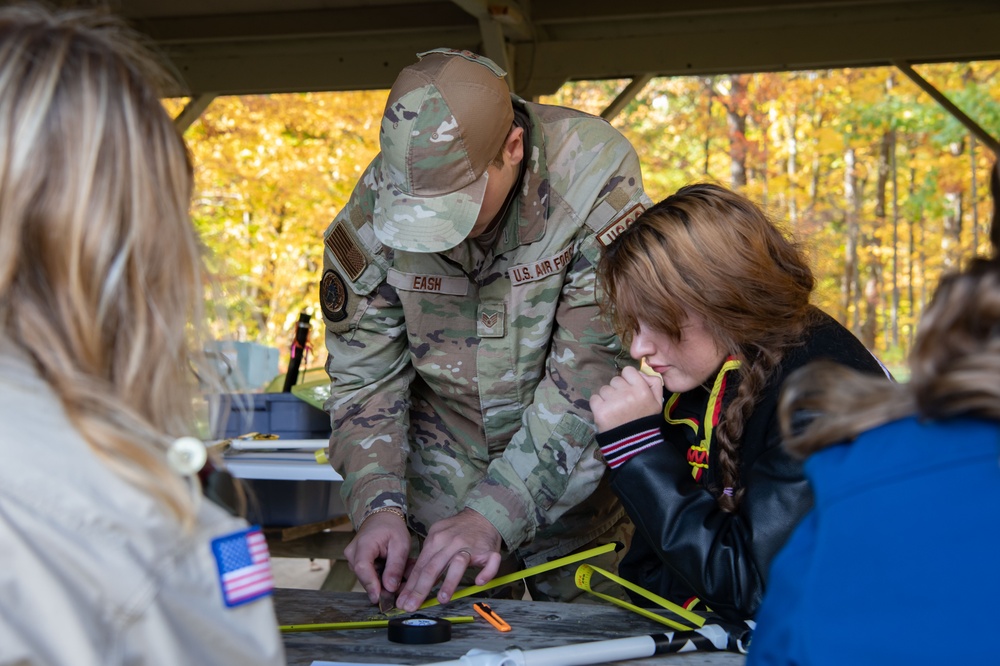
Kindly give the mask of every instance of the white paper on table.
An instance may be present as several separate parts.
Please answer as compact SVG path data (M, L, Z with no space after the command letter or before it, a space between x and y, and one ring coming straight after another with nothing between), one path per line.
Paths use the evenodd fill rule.
M319 449L326 449L329 445L329 439L246 439L234 438L227 441L231 449L237 451L272 450L302 450L313 451ZM214 443L220 443L227 440L219 440Z
M301 461L260 461L239 459L235 458L225 458L226 470L236 478L247 479L260 479L302 481L313 480L339 482L344 479L328 464L319 464L315 462Z

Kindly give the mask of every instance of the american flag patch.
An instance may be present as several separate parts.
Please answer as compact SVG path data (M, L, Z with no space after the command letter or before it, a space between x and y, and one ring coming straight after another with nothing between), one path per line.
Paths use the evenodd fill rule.
M224 603L229 607L237 606L270 594L274 587L267 544L264 535L258 527L251 528L214 539L210 544L217 564Z

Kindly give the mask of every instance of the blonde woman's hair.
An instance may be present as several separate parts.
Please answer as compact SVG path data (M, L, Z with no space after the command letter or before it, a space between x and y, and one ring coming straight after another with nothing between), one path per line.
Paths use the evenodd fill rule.
M77 12L55 14L37 7L21 6L0 9L0 323L2 334L26 351L58 396L70 420L102 460L130 482L161 499L185 525L191 525L194 509L192 491L166 464L165 449L175 437L192 433L195 386L191 369L203 325L203 270L200 245L188 215L193 173L186 146L161 103L158 82L166 81L158 65L133 35L109 15Z
M735 512L745 491L739 484L739 458L743 429L788 348L800 343L814 312L808 303L815 279L800 252L752 201L719 185L705 183L686 186L646 211L605 250L598 268L600 283L609 296L606 308L615 328L627 346L641 323L678 340L689 313L701 317L720 349L741 360L738 394L725 407L716 431L719 448L719 473L724 487L735 489L732 497L715 489L721 509Z

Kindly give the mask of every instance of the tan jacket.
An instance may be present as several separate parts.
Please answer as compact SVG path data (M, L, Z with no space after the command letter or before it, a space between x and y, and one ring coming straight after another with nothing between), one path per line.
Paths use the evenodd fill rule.
M284 664L284 652L269 595L229 609L224 605L216 562L209 544L214 538L246 529L246 522L234 518L204 499L194 532L186 537L153 498L133 487L99 461L66 418L55 395L8 342L0 339L0 665L24 664L110 666L118 664L221 665Z

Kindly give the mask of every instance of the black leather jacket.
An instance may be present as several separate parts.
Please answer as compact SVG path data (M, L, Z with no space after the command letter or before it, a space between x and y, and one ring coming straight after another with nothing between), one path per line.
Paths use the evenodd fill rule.
M790 372L814 360L827 359L871 373L884 374L882 366L851 333L823 312L816 310L815 323L809 328L802 345L790 349L745 426L741 448L740 479L746 492L736 513L722 512L711 489L720 490L715 470L718 466L718 446L709 446L708 465L695 480L696 468L688 463L689 447L701 443L709 391L701 387L679 395L670 410L671 419L693 419L699 422L697 432L688 424L667 422L662 415L646 417L598 435L598 443L606 448L636 433L659 427L664 441L637 454L611 471L612 485L636 526L636 534L619 570L623 578L679 604L697 596L715 612L728 619L752 618L763 596L769 565L797 522L812 507L812 495L800 465L783 451L776 410L781 384ZM723 406L736 394L736 372L730 372L722 396ZM648 601L635 597L636 604L650 605Z

